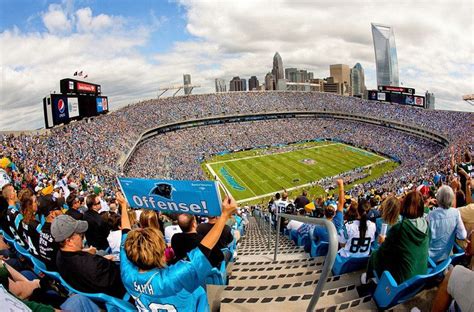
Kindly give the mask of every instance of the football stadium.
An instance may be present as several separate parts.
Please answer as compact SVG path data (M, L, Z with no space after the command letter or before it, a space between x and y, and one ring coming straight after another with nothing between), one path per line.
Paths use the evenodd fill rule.
M141 312L356 311L474 311L474 95L465 93L472 91L472 52L460 46L473 24L466 5L393 3L359 4L331 2L315 5L310 1L263 3L233 3L230 9L225 1L114 1L75 1L4 2L0 27L2 58L0 86L0 162L0 279L2 311L137 311ZM403 39L399 70L394 28ZM368 29L368 17L393 22L395 26L370 22L372 41ZM469 109L457 110L455 96ZM261 63L270 64L273 49L273 67L264 69ZM171 78L183 74L182 85ZM329 77L321 71L321 62L329 71ZM284 67L282 56L288 55L288 66ZM89 73L72 66L92 68ZM441 54L439 45L450 49Z
M205 311L301 311L307 308L321 310L360 310L429 308L445 281L444 276L450 265L468 266L461 239L466 236L470 225L457 225L450 239L442 240L442 251L432 252L427 227L425 233L412 228L420 236L406 247L400 226L410 218L429 219L439 203L462 211L472 209L470 151L473 147L472 113L428 110L324 93L323 92L242 92L174 97L135 103L116 111L53 128L44 134L2 135L2 189L4 260L11 272L22 272L41 284L25 298L52 306L75 300L107 310L134 310L137 304L153 304L166 311L176 311L179 301L153 301L155 290L171 286L167 275L148 283L156 273L171 274L171 270L189 270L175 294L184 302L191 300L192 310ZM130 207L117 188L117 176L166 180L217 180L223 185L221 197L231 194L239 204L222 203L223 217L209 219L216 229L227 221L227 232L217 233L211 245L205 237L197 249L187 255L187 261L177 261L185 245L174 232L204 230L208 218ZM120 246L120 234L128 228L135 234L156 238L134 252L127 244ZM339 248L345 233L359 233L357 222L367 221L367 241L360 245L352 238L352 249ZM207 253L220 237L225 240L217 258ZM384 242L370 238L382 235L382 225L390 227ZM75 235L87 240L88 251L71 251L84 245ZM137 265L144 265L146 274L136 280ZM141 256L157 263L136 262ZM132 244L145 244L145 236ZM156 247L160 253L147 255ZM130 280L139 286L129 288ZM75 148L80 140L82 149ZM456 171L461 179L452 176Z

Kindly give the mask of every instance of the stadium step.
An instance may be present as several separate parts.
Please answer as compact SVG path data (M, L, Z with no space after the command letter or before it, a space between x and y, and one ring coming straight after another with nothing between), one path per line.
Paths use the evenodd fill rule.
M269 262L267 263L262 263L259 265L251 266L253 265L245 265L237 266L237 265L233 267L233 273L238 274L259 274L256 272L262 272L262 274L294 269L300 267L305 267L313 269L322 268L324 262L322 261L319 262L315 261L303 261L305 262L287 263L281 263L281 264Z
M266 262L273 261L273 253L269 253L264 255L259 254L245 255L241 255L243 256L238 255L236 261L237 263L248 262ZM286 261L297 260L295 261L303 260L308 258L308 254L298 253L290 253L286 254L278 254L278 258L276 258L280 261Z
M230 285L224 288L222 294L222 298L244 298L267 297L289 296L288 294L296 295L297 294L309 294L313 292L318 282L318 279L314 279L303 282L290 283L265 285L258 286L254 285L248 286L236 286ZM357 287L360 283L360 274L363 272L354 272L356 273L347 274L340 276L329 277L324 287L324 290L336 289L339 288L353 286Z
M272 239L270 248L268 248L268 237L260 236L255 241L251 231L247 233L240 243L237 258L231 268L227 286L213 287L209 292L209 299L213 311L219 310L224 312L243 311L302 311L306 310L319 279L324 263L325 257L310 258L304 251L302 247L295 246L293 242L284 236L280 237L277 261L273 261L274 236ZM370 296L361 297L357 290L360 283L360 271L348 274L328 277L316 309L322 311L351 310L376 310L375 303ZM253 229L257 226L255 219L251 218L248 228Z
M248 298L225 298L221 300L220 312L249 312L253 311L266 312L283 311L287 312L294 311L305 311L312 297L312 293L304 295L292 295L280 297ZM335 295L327 296L323 293L316 306L316 311L338 311L342 310L349 311L376 311L377 308L371 296L359 297L356 291L352 290L346 290L340 287L341 292Z
M234 268L232 272L232 276L265 275L286 273L284 274L296 273L304 271L314 271L322 269L323 263L309 262L309 263L298 265L289 265L276 267L270 266L262 266L258 268Z
M264 268L272 267L274 268L287 266L288 265L302 265L310 263L323 263L326 257L321 257L313 258L307 257L300 259L281 260L279 256L277 261L273 261L273 259L265 261L253 261L249 262L238 260L234 263L234 268L238 269L247 268L255 268L266 267Z

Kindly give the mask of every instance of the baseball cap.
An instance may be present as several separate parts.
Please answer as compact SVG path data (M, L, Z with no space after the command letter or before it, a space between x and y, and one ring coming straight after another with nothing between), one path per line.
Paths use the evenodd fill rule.
M54 220L51 226L51 233L54 238L56 242L61 242L65 240L71 236L75 233L83 233L87 231L88 225L87 221L77 220L68 215L58 215Z
M51 211L57 210L61 210L61 205L59 201L53 196L50 194L48 195L44 195L40 196L37 198L38 206L38 214L45 216L45 217L49 215Z

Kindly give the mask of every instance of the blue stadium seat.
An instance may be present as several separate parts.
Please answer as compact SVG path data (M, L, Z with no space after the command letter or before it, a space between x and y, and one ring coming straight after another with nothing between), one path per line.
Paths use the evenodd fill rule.
M381 277L378 281L376 290L373 297L377 305L380 309L387 309L410 299L417 295L417 293L424 289L428 285L438 280L439 277L444 274L444 273L451 261L449 258L434 267L432 261L428 261L430 267L426 275L417 275L398 285L389 271L384 271Z
M298 231L298 238L297 245L299 246L303 246L305 251L309 253L311 249L311 239L309 235L304 235L302 236Z
M311 243L311 249L310 253L311 257L317 257L326 256L328 252L328 246L329 246L328 242L322 241L321 241L317 243L312 240Z
M132 304L127 301L131 296L127 293L122 300L102 293L87 293L81 292L76 290L72 287L62 278L58 272L48 271L44 263L37 259L32 257L34 266L38 268L42 272L46 275L54 279L59 282L72 294L80 294L86 296L95 302L104 303L108 311L118 312L121 311L137 311L136 307Z
M211 272L206 279L206 283L204 284L221 285L226 285L227 283L227 278L226 265L225 261L222 261L220 268L221 269L213 268L212 268Z
M450 256L451 262L454 265L458 264L461 262L465 255L465 250L456 243L454 245L453 251L454 249L454 254Z
M5 232L2 230L1 229L0 233L8 243L12 244L16 243L15 242L14 238L13 238Z
M338 254L336 257L332 270L333 275L340 275L360 270L366 268L368 263L369 257L370 256L362 257L343 257Z

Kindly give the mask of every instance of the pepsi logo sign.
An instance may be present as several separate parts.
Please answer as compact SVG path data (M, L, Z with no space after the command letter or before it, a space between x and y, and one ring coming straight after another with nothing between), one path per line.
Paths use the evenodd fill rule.
M61 99L59 99L58 104L58 109L61 114L64 113L65 109L65 104L63 100Z

